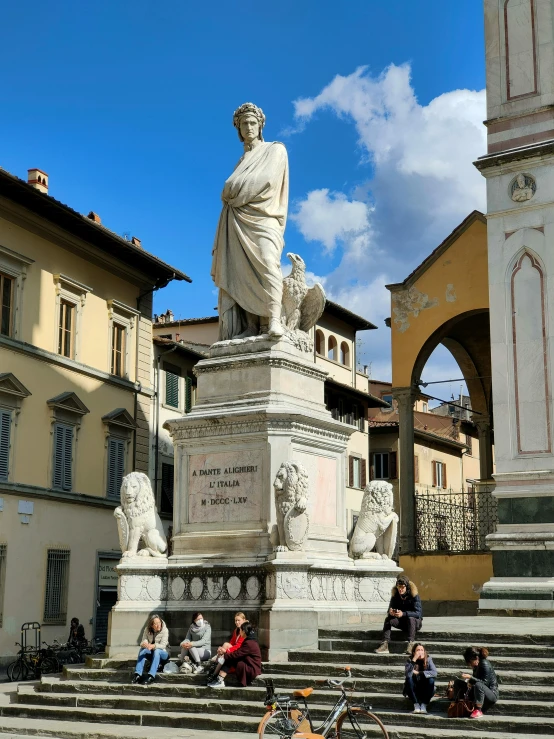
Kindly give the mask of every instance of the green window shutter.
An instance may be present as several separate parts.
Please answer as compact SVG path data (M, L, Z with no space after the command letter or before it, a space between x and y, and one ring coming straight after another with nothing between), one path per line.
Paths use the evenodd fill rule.
M12 422L11 412L2 410L0 412L0 480L8 480L9 468L10 437L11 433L11 420Z
M192 379L186 376L185 381L185 413L191 412L192 407Z
M72 467L73 445L73 427L62 424L56 424L54 428L54 448L53 471L53 488L60 489L66 491L71 491L72 487Z
M166 405L177 408L179 407L179 376L168 371L166 371Z
M107 480L107 496L113 498L119 498L123 478L125 471L125 441L121 439L108 438L108 457Z

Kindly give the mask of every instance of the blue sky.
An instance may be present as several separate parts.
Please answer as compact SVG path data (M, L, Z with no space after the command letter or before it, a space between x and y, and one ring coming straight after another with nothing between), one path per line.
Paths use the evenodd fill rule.
M140 237L145 248L190 274L193 285L174 284L157 296L156 310L171 307L177 316L210 315L217 302L209 275L210 253L220 207L220 189L242 152L232 121L232 110L247 100L262 106L267 116L265 140L283 140L289 152L291 184L286 249L303 254L311 273L323 280L329 295L380 325L364 340L364 363L371 363L373 376L389 376L389 334L382 321L390 312L384 282L402 280L474 207L484 208L484 185L470 162L484 151L484 64L482 0L453 3L443 0L354 0L339 4L325 0L286 0L278 4L132 0L5 4L0 59L3 67L0 166L23 178L28 167L39 167L50 174L50 194L85 214L94 209L108 228ZM438 377L453 371L445 352L438 352L430 372Z

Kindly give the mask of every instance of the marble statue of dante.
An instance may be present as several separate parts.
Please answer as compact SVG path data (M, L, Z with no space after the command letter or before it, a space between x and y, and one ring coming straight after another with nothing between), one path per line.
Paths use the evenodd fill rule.
M225 183L221 197L223 204L214 244L211 275L219 290L218 306L220 321L219 339L244 338L267 332L276 339L284 334L281 323L282 275L280 264L287 214L289 185L287 152L283 144L276 142L265 142L261 134L266 120L263 111L252 103L245 103L236 110L233 117L233 123L244 146L244 154Z

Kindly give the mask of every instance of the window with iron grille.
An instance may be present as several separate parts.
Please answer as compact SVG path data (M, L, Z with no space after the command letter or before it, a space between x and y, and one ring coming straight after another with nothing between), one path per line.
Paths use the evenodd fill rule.
M171 514L173 513L174 492L174 465L166 463L162 463L161 468L161 503L160 508L161 512Z
M54 427L53 473L53 488L70 492L72 488L72 471L73 443L74 427L66 424L56 423Z
M67 616L68 584L69 578L70 550L58 549L48 549L47 555L46 590L45 597L44 616L43 620L45 624L66 624Z
M5 585L6 566L7 554L7 544L0 544L0 627L2 626L3 612L3 605Z
M0 334L7 336L11 336L12 330L13 302L14 288L15 280L7 275L0 273Z
M107 475L107 496L113 498L119 498L123 477L125 473L126 441L118 438L108 437L108 444Z
M11 431L12 415L10 411L6 410L0 410L0 481L7 481L9 473L10 441Z

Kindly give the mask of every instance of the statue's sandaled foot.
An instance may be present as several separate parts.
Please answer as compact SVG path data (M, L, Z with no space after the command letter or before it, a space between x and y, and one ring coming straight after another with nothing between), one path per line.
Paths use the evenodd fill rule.
M250 338L257 335L258 331L256 327L247 327L247 329L235 337L233 338L240 339Z
M281 338L284 334L284 330L282 325L280 321L275 318L270 319L268 333L271 338Z

